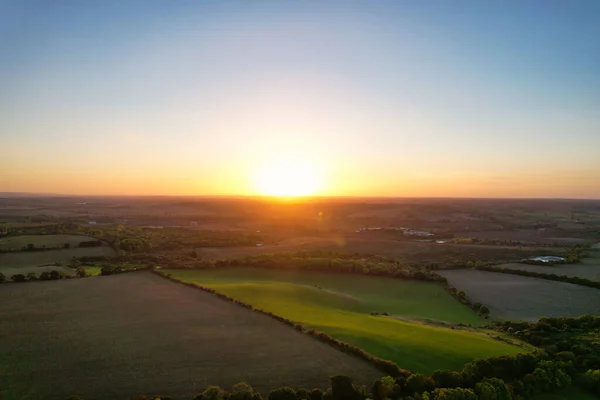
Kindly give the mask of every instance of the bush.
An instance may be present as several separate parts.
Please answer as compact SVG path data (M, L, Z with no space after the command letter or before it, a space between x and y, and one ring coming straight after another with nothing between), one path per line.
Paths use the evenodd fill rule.
M63 276L61 274L58 270L52 270L50 273L50 279L53 280L57 280L62 279Z
M274 390L270 392L268 396L268 400L297 400L295 390L289 387L282 387L284 388L279 388Z
M50 272L46 271L44 271L40 274L39 279L40 280L49 280L51 279L50 274Z
M597 394L600 394L600 370L588 370L583 376L583 385L590 391Z
M224 400L225 397L227 393L218 386L209 386L200 394L196 396L193 400Z
M6 278L4 274L0 272L0 283L3 283L6 279Z
M38 280L38 279L37 275L33 272L29 272L31 273L28 273L26 278L27 278L28 281L34 281Z
M26 282L26 278L25 275L21 274L16 274L11 277L11 280L16 283Z
M329 378L331 382L332 396L334 400L363 400L363 396L352 383L352 379L349 377L340 375Z
M309 396L309 400L322 400L323 396L323 392L319 389L314 389L310 392Z
M76 275L79 277L86 277L90 275L84 270L86 269L81 268L77 268L76 271Z

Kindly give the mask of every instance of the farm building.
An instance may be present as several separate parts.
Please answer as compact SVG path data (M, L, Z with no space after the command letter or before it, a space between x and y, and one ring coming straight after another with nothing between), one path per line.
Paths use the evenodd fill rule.
M548 263L565 262L566 260L565 258L556 256L539 256L535 257L531 257L527 259L533 261L538 261Z

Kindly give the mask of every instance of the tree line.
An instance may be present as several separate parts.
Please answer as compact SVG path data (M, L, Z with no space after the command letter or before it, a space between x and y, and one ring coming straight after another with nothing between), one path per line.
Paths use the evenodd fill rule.
M550 274L532 271L515 269L495 266L480 266L475 269L494 272L517 275L544 279L575 284L577 285L600 289L600 281L594 281L584 278L573 276Z

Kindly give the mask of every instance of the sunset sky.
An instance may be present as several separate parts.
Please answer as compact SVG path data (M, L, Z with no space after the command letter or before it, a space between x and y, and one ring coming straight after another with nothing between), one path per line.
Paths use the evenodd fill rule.
M534 197L600 198L600 1L409 1L78 1L0 1L0 191L75 194L129 194L252 195L269 193L275 180L283 180L281 194L303 194L369 196Z

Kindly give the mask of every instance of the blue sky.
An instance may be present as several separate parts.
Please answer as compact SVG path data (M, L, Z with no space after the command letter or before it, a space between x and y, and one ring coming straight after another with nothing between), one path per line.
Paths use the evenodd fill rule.
M293 160L297 165L314 164L322 177L321 194L343 195L522 197L600 197L600 5L598 1L461 1L199 2L195 1L61 2L0 1L0 191L35 191L68 193L185 194L253 194L253 174L266 167L276 169L280 159Z

